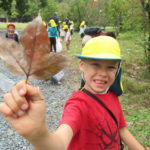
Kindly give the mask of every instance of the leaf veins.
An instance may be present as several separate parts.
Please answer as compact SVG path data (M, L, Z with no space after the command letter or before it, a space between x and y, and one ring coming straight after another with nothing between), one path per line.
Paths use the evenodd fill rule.
M68 65L70 63L70 59L66 56L61 55L61 54L50 52L50 42L46 29L43 24L40 16L39 16L33 20L24 30L21 35L20 39L20 43L18 43L13 40L0 37L0 57L5 63L10 72L11 72L17 75L25 75L28 81L28 77L31 77L35 79L41 80L48 79Z

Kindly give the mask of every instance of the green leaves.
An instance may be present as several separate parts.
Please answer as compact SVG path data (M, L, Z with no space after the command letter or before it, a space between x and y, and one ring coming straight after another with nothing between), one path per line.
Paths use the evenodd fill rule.
M0 3L0 7L4 9L2 10L5 10L7 13L7 15L11 15L11 4L13 0L1 0Z

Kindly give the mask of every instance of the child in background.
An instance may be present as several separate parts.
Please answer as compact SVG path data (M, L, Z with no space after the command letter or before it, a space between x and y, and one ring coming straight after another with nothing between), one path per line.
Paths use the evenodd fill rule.
M48 30L48 36L50 39L50 44L51 42L50 46L50 50L52 53L53 49L55 53L56 51L56 38L58 37L58 33L57 26L54 20L52 18L49 22L50 27L49 25Z
M54 132L49 131L48 126L46 123L46 116L45 103L44 98L38 87L34 87L30 84L28 84L24 81L20 82L13 87L11 92L6 94L4 97L5 102L0 104L0 111L6 118L9 123L15 128L17 132L25 138L34 146L36 150L105 150L120 150L120 139L125 143L130 150L149 150L149 148L144 148L134 137L128 130L126 127L126 124L120 103L117 96L113 92L109 91L109 87L113 84L119 67L121 62L120 48L118 42L114 38L107 36L101 36L90 39L82 49L82 55L75 55L80 59L79 64L80 71L84 73L84 76L86 81L83 89L74 92L65 105L63 115L58 127L56 131ZM108 110L89 95L86 93L90 93L102 101L105 105L113 114L114 119Z
M18 35L19 34L15 33L16 28L14 24L8 24L7 27L7 32L5 36L7 38L15 40L17 42L19 42Z
M64 71L61 70L61 71L56 74L52 77L51 77L50 81L51 79L52 84L61 85L62 84L61 80L62 81L64 77Z
M63 29L65 32L65 40L66 46L66 50L69 50L69 48L72 38L70 30L68 26L69 25L65 25L63 28Z
M66 24L66 22L63 22L61 26L60 27L60 37L62 41L64 41L66 33L63 29Z
M82 21L79 28L79 33L81 38L83 38L85 34L84 33L85 28L86 30L86 25L85 21Z
M72 36L74 32L74 22L72 21L70 21L70 30Z

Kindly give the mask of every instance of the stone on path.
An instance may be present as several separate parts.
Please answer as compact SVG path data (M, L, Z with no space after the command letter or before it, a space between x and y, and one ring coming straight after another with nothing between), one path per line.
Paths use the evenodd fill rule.
M10 79L6 76L4 74L0 73L0 89L5 92L6 92L10 91L13 85L15 85L15 82L14 81Z

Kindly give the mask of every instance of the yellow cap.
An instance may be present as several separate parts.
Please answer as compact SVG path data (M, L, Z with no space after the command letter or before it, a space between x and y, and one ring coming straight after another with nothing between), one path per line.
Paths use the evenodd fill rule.
M54 20L52 18L49 22L50 26L52 27L56 27L57 26Z
M113 38L109 36L100 36L93 38L88 41L83 48L82 51L81 55L74 55L81 59L94 59L111 60L121 60L120 48L119 44L116 39Z
M68 29L67 30L69 29L68 26L69 25L64 25L62 29L64 30Z
M80 25L80 27L86 27L85 21L82 21Z

